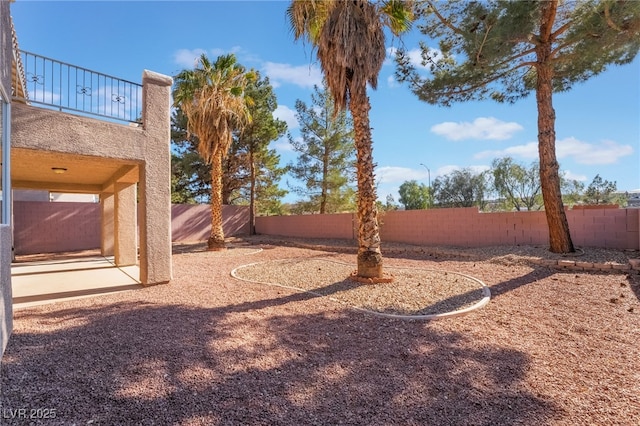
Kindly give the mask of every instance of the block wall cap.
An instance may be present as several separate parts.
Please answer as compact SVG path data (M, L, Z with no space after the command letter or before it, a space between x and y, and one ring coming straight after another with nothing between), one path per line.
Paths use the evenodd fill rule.
M169 76L148 70L143 70L143 84L149 82L154 83L158 85L165 86L171 86L173 83L173 78Z

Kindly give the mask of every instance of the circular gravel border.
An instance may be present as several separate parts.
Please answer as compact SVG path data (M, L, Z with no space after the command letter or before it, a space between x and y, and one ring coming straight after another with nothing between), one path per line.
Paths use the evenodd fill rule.
M481 308L488 304L491 297L491 293L489 287L482 281L474 277L462 273L424 268L394 267L386 267L385 270L418 270L446 274L453 274L470 280L477 283L482 291L482 298L474 304L465 308L453 311L434 314L415 315L395 314L380 312L348 304L339 299L310 290L303 289L299 287L292 286L276 283L246 279L238 276L237 271L249 267L279 261L277 260L269 260L271 261L257 262L238 266L229 273L232 277L241 281L285 288L315 295L321 297L326 297L330 300L346 305L355 310L381 317L406 320L431 320L459 316L464 315ZM329 259L323 259L323 261L336 263L342 265L349 265L349 264ZM296 259L285 259L290 261ZM307 259L299 259L303 261Z

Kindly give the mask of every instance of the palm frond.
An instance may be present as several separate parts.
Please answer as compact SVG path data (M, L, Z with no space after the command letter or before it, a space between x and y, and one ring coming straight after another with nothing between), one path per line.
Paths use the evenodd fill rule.
M184 70L175 77L174 103L180 106L187 119L187 129L189 133L198 136L199 141L198 150L200 154L207 163L211 163L212 159L221 152L226 155L232 141L232 133L243 128L246 123L250 122L250 118L245 91L248 82L253 78L253 73L247 73L241 65L237 63L233 54L219 56L213 64L204 54L200 57L196 68L192 70Z

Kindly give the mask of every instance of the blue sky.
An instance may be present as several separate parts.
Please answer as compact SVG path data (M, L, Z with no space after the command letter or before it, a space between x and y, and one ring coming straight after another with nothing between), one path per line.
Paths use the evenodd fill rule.
M43 1L17 0L11 7L20 47L25 50L128 80L140 82L144 68L171 76L183 69L192 67L197 56L205 52L212 60L220 54L233 52L244 67L253 68L270 77L278 99L277 116L287 122L294 138L298 135L294 105L297 98L310 104L313 84L322 84L319 66L309 46L293 40L285 14L288 1L208 1L186 2L156 1ZM378 91L370 91L372 125L379 199L384 200L389 193L398 201L398 187L406 180L415 179L423 183L462 167L486 170L494 158L509 155L519 162L528 164L537 159L537 111L533 95L512 105L488 101L457 104L448 108L429 105L418 100L407 88L393 81L394 63L389 59L380 72ZM629 65L615 67L565 93L555 95L557 153L562 169L568 177L588 183L598 174L605 179L617 182L618 190L640 190L640 58ZM285 138L274 143L283 165L297 158ZM416 32L402 37L406 49L414 49L424 37ZM398 47L398 40L387 39L388 48ZM298 197L290 194L284 201L295 201Z

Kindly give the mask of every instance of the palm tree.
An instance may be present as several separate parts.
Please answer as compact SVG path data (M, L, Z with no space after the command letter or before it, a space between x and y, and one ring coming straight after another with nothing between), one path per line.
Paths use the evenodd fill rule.
M370 103L367 94L367 84L376 89L378 75L386 55L384 27L388 27L396 35L410 28L413 16L410 2L395 0L382 1L374 3L364 0L341 1L331 0L293 0L286 11L296 40L302 38L308 40L316 49L323 73L336 106L336 112L349 108L353 119L357 161L357 175L358 195L357 199L358 233L357 277L369 279L383 279L383 267L377 214L371 130L369 120Z
M175 78L175 85L173 93L174 104L180 108L187 118L187 131L198 137L198 152L211 167L211 234L208 240L208 250L225 250L225 242L222 221L222 163L233 140L232 136L234 131L240 131L250 119L245 93L245 89L253 74L237 63L233 54L219 56L213 64L203 53L193 70L183 70Z

